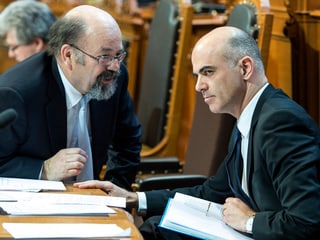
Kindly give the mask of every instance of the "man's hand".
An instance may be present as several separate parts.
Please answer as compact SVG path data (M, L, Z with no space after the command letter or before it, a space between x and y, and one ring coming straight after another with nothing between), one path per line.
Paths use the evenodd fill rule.
M108 181L89 180L91 181L89 181L74 183L73 187L84 188L95 188L100 189L104 191L110 196L118 197L122 197L126 198L127 206L127 207L132 208L136 208L138 205L138 197L136 193L132 192L130 192L117 186L109 181Z
M222 219L225 223L233 228L242 232L246 232L245 225L248 218L255 215L255 212L247 206L244 202L237 198L227 198L222 208Z
M82 170L88 158L88 156L86 152L79 148L68 148L61 150L56 154L52 157L44 162L44 164L41 179L50 180L60 180L75 176L79 174Z

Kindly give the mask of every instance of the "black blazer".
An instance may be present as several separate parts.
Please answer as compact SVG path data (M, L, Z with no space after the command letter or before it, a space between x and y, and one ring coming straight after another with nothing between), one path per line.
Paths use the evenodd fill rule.
M18 64L8 71L0 76L0 111L13 107L18 112L18 117L11 127L0 130L0 176L31 178L37 179L43 164L43 161L51 157L61 149L66 148L67 134L67 116L65 94L64 88L58 70L56 60L44 51ZM135 115L132 101L127 90L128 76L126 67L122 64L116 92L109 100L98 101L90 100L90 112L92 139L92 148L94 172L94 178L98 180L103 164L107 163L107 170L105 178L122 187L129 189L135 177L136 169L140 162L140 146L141 126Z
M269 85L262 94L255 109L250 132L248 154L248 188L250 196L250 204L257 213L253 225L253 239L317 239L320 233L320 189L319 176L320 154L320 132L317 125L302 108L283 93ZM228 184L225 166L223 161L215 176L211 177L202 185L191 188L184 188L171 191L158 191L146 192L147 200L147 216L162 214L169 196L173 196L176 191L220 203L224 203L226 197L233 196ZM229 150L234 143L230 143Z

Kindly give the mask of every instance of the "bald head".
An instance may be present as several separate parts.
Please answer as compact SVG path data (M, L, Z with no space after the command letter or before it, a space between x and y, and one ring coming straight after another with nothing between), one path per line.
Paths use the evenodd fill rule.
M72 9L68 12L54 24L50 30L49 35L48 51L52 54L58 56L60 49L63 44L76 44L80 42L84 45L92 45L97 44L96 41L98 40L103 43L104 42L111 42L122 41L122 37L120 29L116 21L110 14L103 10L93 6L87 5L81 5Z
M197 42L193 50L192 55L211 54L215 54L219 53L231 64L235 64L240 59L245 56L248 56L254 59L256 68L259 71L264 72L264 68L259 49L255 40L249 35L245 32L238 28L233 27L229 26L222 27L216 28L205 35Z
M94 34L95 30L103 29L105 31L111 31L116 32L120 35L120 29L117 23L113 17L110 14L103 10L93 6L87 5L81 5L72 9L68 12L67 12L65 16L66 18L82 20L88 27L87 31L91 31L89 32Z
M238 33L243 33L238 28L226 26L227 27L222 27L216 28L209 32L199 39L195 46L194 51L196 51L204 47L208 48L209 47L221 48L225 46L226 42L232 37L233 37ZM215 44L215 43L219 43L220 44Z
M238 118L247 105L255 95L267 81L264 71L263 65L256 42L251 36L239 29L227 26L214 29L199 40L194 47L192 54L192 63L194 75L197 76L196 91L201 92L211 111L215 113L226 113L230 114L236 118Z

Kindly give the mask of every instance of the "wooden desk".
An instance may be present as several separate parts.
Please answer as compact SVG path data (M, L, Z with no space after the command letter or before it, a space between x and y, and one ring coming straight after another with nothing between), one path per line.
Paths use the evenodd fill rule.
M126 214L124 210L120 209L115 209L117 213L116 215L104 216L20 216L0 215L0 239L12 239L12 237L2 226L2 222L19 223L84 223L107 224L116 224L120 227L124 229L131 228L131 240L142 240L143 238L139 231L136 227L129 219ZM67 186L67 191L64 193L95 195L105 195L105 193L98 189L78 189L71 186Z

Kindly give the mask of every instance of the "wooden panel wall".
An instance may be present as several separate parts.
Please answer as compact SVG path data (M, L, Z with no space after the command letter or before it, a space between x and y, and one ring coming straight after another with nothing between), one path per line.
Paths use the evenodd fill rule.
M320 1L312 1L292 0L288 2L288 13L290 13L290 20L287 25L287 33L290 38L292 47L291 50L292 76L292 95L293 99L300 103L317 122L320 127L320 96L319 92L320 88L320 43L319 39L320 35Z
M284 4L284 0L270 0L270 10L274 15L273 25L270 45L269 56L266 73L269 80L274 86L282 89L290 96L292 96L292 91L291 58L291 46L290 39L284 35L284 29L289 18L286 8Z

